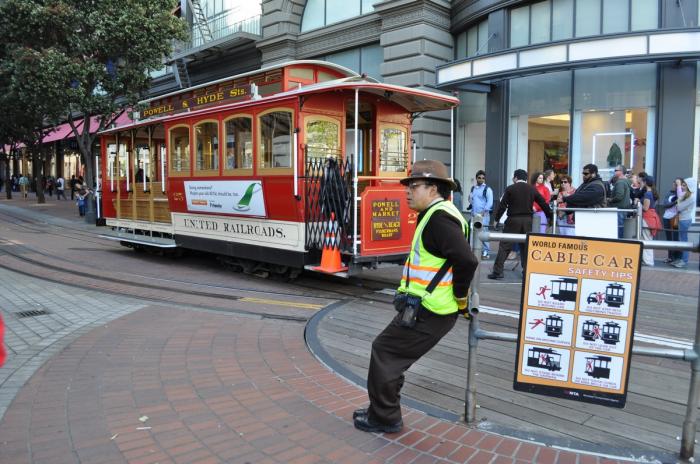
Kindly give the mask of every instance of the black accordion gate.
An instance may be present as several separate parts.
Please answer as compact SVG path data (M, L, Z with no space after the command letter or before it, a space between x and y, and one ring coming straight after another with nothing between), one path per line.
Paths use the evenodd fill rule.
M353 172L352 163L340 159L339 153L330 153L320 152L317 148L310 154L307 146L305 154L305 204L306 238L305 246L307 250L321 250L325 247L338 248L341 253L352 253L353 247L353 193L352 186Z

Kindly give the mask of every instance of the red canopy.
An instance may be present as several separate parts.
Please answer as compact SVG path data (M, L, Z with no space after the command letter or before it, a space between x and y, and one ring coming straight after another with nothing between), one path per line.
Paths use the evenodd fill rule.
M57 126L53 131L43 138L42 143L48 143L73 137L72 129L68 123L64 123ZM127 111L123 111L120 115L114 122L115 126L119 126L131 123L132 121ZM99 127L99 122L98 117L94 116L90 118L90 133L93 133L97 131ZM76 125L79 130L83 123L83 119L75 120Z

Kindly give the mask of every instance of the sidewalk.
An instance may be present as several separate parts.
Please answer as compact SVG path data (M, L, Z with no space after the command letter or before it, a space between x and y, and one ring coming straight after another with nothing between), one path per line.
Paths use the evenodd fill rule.
M8 341L17 353L1 371L3 398L11 403L0 422L0 463L226 463L309 463L456 462L493 463L614 462L504 438L405 409L405 429L399 434L371 435L352 428L352 410L366 405L366 392L330 371L311 355L305 344L303 324L201 310L171 308L40 281L0 269L0 307L8 323ZM90 301L94 316L88 323L80 312L56 309L49 315L17 320L11 314L32 303L48 309L56 295L72 295L76 301ZM29 379L25 385L19 380L23 376ZM12 396L13 384L19 392Z
M537 445L469 428L461 423L441 420L407 407L404 412L405 429L399 434L367 434L352 427L352 411L367 404L366 392L322 365L306 348L303 324L185 307L166 307L138 300L41 281L0 269L0 309L8 323L8 344L16 354L0 372L0 408L8 408L0 421L0 463L184 463L195 462L302 463L463 462L486 463L611 463L617 461ZM74 224L78 228L92 229L79 216L74 202L48 199L46 205L36 205L35 199L6 201L1 192L0 203L42 213L39 221ZM53 314L23 319L10 315L31 307L51 308ZM54 302L59 298L88 303L57 308Z

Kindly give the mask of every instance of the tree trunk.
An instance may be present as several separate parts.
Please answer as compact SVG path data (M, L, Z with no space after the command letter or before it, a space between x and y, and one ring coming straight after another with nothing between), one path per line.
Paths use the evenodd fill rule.
M5 179L6 197L9 201L10 200L12 199L12 180L10 176L10 163L11 161L9 157L5 157Z
M32 159L34 167L38 171L34 173L35 184L37 203L42 204L46 203L44 191L44 186L42 181L43 173L43 163L41 162L41 158L37 151L39 147L35 147L32 151Z
M94 201L95 196L93 191L96 187L94 180L94 156L90 145L85 154L84 152L85 164L85 178L84 180L88 187L87 206L85 217L85 221L88 223L95 224L97 219Z

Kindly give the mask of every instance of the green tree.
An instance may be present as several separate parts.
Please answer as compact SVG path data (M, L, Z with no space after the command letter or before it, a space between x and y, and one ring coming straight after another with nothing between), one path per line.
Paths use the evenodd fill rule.
M54 123L62 119L69 122L86 165L85 180L88 186L94 185L95 145L97 133L112 124L123 111L136 105L150 86L149 72L162 68L163 59L170 55L173 41L187 39L186 23L171 14L178 0L7 0L0 4L0 42L8 51L4 54L17 63L15 69L23 68L22 85L15 78L15 83L23 101L51 100L44 110L44 123ZM88 221L94 220L93 202L89 200ZM96 127L91 122L91 116L95 118ZM22 60L31 65L22 67Z

